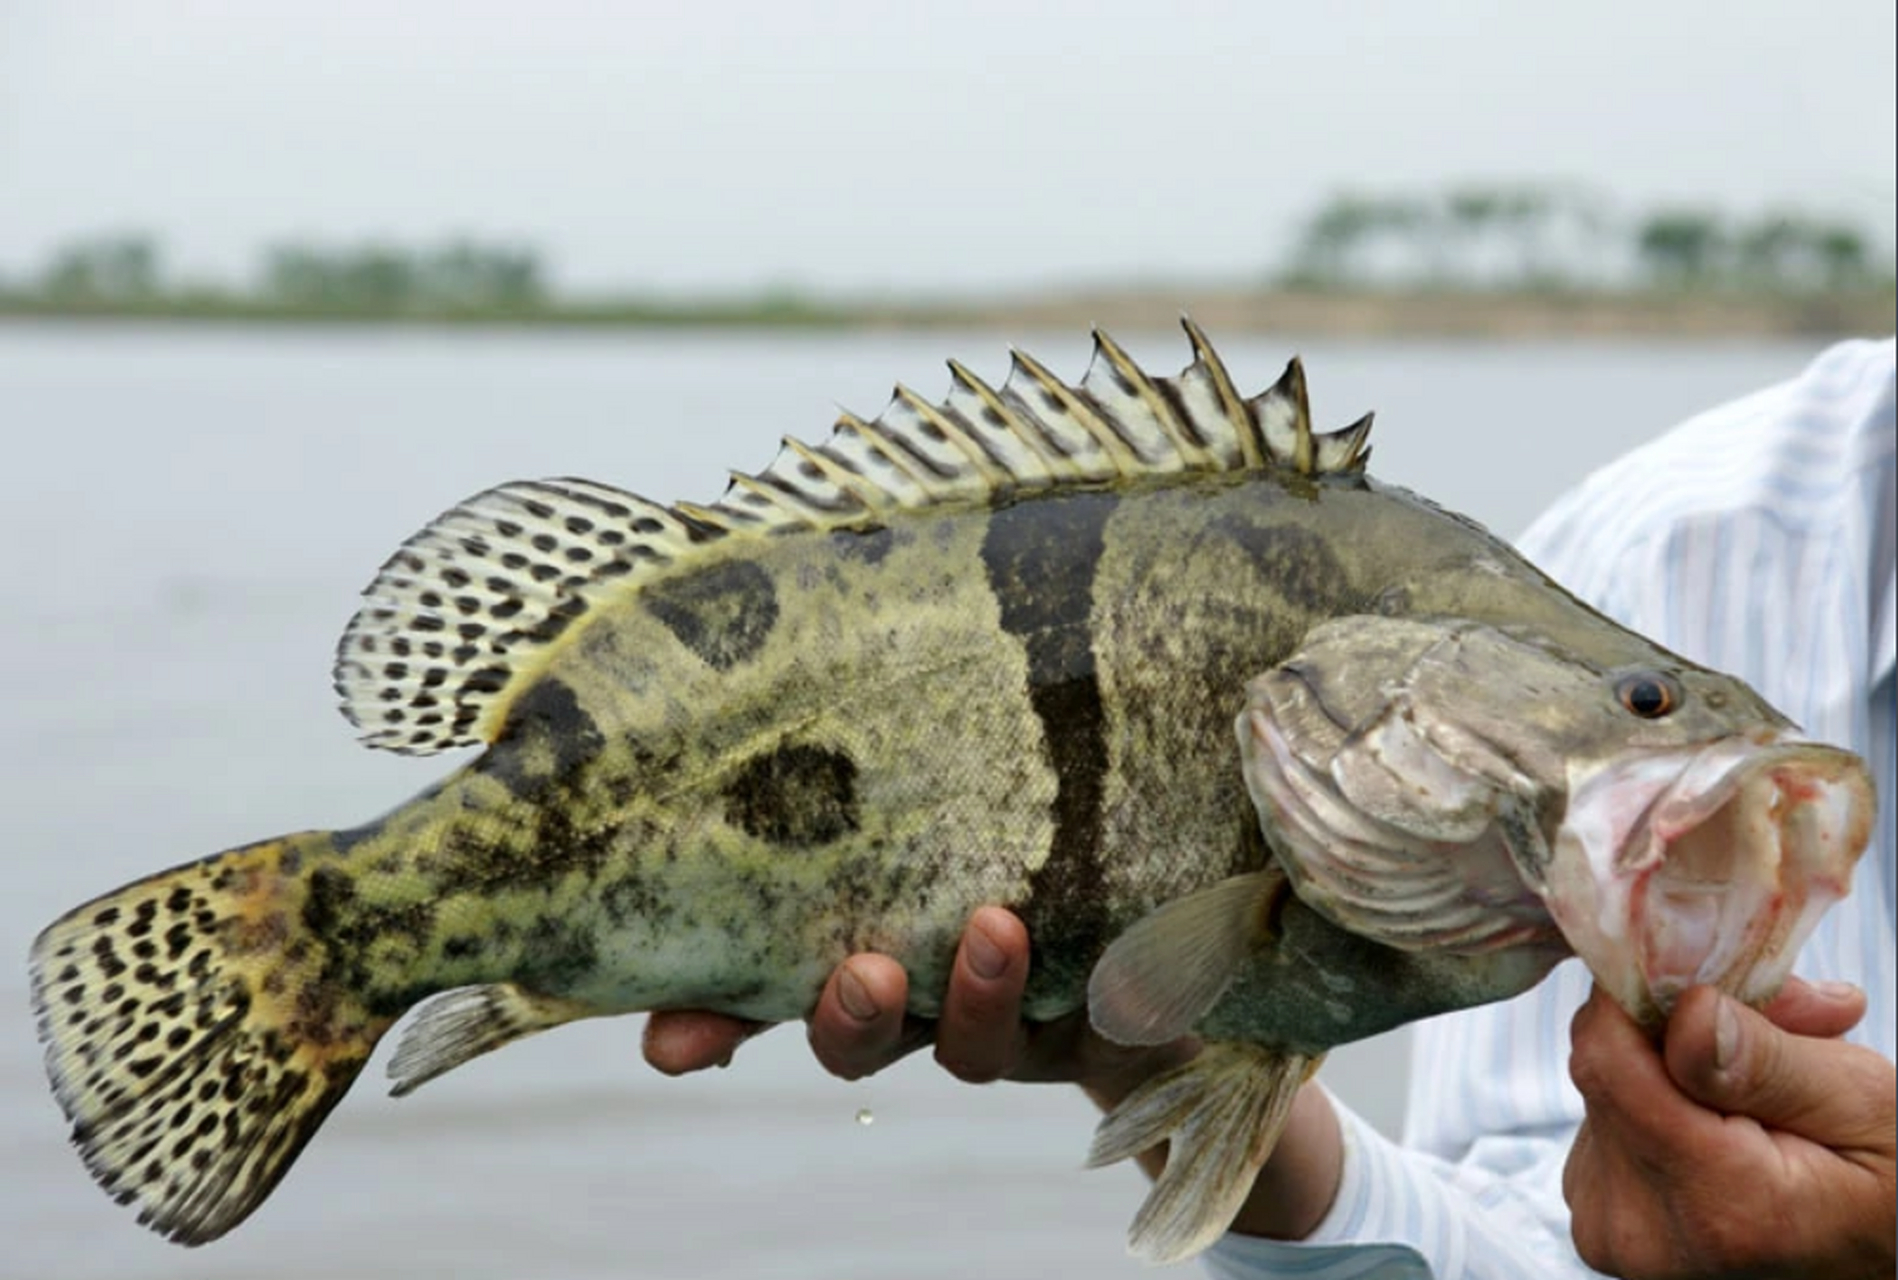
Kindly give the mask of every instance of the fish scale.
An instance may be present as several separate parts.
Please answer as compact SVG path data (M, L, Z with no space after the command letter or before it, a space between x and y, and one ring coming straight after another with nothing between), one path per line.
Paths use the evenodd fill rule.
M937 1013L964 920L983 903L1018 911L1036 945L1023 1008L1032 1020L1079 1016L1123 1044L1201 1035L1201 1056L1140 1088L1103 1122L1093 1157L1115 1160L1167 1142L1169 1161L1131 1230L1134 1251L1160 1261L1191 1255L1226 1228L1303 1083L1332 1045L1532 986L1573 944L1602 973L1642 947L1576 930L1587 876L1615 860L1570 852L1569 788L1623 762L1728 751L1706 785L1754 796L1784 774L1847 815L1832 835L1787 817L1786 859L1825 902L1838 864L1863 848L1862 764L1828 748L1768 744L1789 727L1744 686L1687 664L1581 606L1474 524L1363 475L1370 418L1327 436L1312 432L1301 366L1248 400L1192 325L1193 364L1176 378L1152 379L1103 335L1085 378L1071 387L1021 353L999 389L953 363L950 395L935 405L902 388L875 422L846 416L822 445L788 441L765 471L735 477L716 505L662 504L587 480L515 481L452 507L387 560L339 644L334 682L367 745L413 754L478 744L482 753L406 804L366 824L251 844L126 886L55 921L33 946L33 993L54 1090L94 1176L166 1236L194 1245L223 1235L261 1204L391 1027L415 1010L390 1065L397 1095L511 1041L585 1017L683 1007L776 1021L807 1015L836 963L865 948L897 956L909 970L912 1013ZM1765 989L1798 930L1781 930L1730 979ZM1677 694L1659 719L1619 693L1632 677ZM1650 767L1602 794L1672 776Z

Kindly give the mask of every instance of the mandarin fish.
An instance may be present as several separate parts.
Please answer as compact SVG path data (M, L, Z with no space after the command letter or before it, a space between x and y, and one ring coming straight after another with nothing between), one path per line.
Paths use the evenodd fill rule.
M957 364L940 403L902 388L875 422L846 415L818 447L790 439L763 473L735 474L717 504L662 504L583 479L506 483L452 508L394 552L339 643L334 683L367 745L415 755L471 747L479 753L407 804L362 824L265 839L155 874L74 909L32 946L32 991L52 1086L92 1175L154 1230L188 1245L216 1239L258 1208L397 1022L413 1012L388 1067L399 1095L510 1041L582 1018L688 1007L777 1022L807 1015L834 965L864 949L903 961L914 1015L937 1013L963 922L982 903L1019 912L1034 944L1026 1017L1078 1016L1125 1045L1201 1036L1200 1055L1136 1091L1101 1122L1095 1164L1169 1144L1167 1163L1129 1233L1134 1253L1159 1262L1191 1256L1226 1230L1303 1084L1329 1049L1420 1017L1522 993L1573 953L1632 1015L1655 1026L1687 985L1710 982L1756 1005L1773 995L1821 911L1844 894L1871 825L1871 783L1857 756L1809 741L1745 685L1682 659L1586 608L1476 524L1366 474L1370 417L1327 435L1313 431L1301 364L1249 399L1190 321L1193 361L1177 378L1150 378L1105 334L1078 385L1020 354L999 389Z

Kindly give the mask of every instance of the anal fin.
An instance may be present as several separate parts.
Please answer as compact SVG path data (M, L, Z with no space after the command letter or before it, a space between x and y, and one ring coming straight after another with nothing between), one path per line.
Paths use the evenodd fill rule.
M1297 1092L1316 1070L1321 1058L1237 1042L1212 1042L1190 1062L1153 1078L1124 1099L1100 1124L1088 1159L1090 1168L1118 1162L1163 1143L1170 1144L1166 1165L1129 1228L1129 1253L1156 1265L1183 1260L1207 1248L1229 1228L1284 1128Z
M515 1040L591 1015L595 1010L574 1001L532 993L511 984L494 984L459 989L439 996L422 1006L405 1032L388 1067L393 1096L404 1096L427 1082L472 1059Z

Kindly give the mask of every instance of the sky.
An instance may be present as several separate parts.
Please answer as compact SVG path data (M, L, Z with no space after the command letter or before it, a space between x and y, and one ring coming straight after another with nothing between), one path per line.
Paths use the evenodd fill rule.
M1740 214L1788 205L1848 214L1890 243L1894 226L1898 37L1891 0L1590 0L1589 4L1357 0L1212 4L582 3L578 1L0 0L0 274L22 274L71 237L126 228L155 232L182 273L240 278L270 240L431 242L456 234L536 245L568 289L958 291L1107 281L1249 278L1267 270L1304 216L1340 190L1427 193L1461 181L1579 181L1625 209L1702 202Z

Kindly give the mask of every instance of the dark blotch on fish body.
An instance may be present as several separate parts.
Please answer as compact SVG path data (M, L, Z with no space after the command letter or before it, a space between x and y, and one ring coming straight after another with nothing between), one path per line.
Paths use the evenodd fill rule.
M509 711L505 725L494 747L477 762L476 769L498 779L515 795L524 799L537 799L550 781L569 778L597 757L606 743L594 719L581 705L574 690L563 681L545 676L524 692ZM552 753L553 769L551 777L532 771L530 764L537 754L523 748L539 744Z
M698 571L652 583L641 598L646 608L689 650L716 670L727 671L755 656L763 648L778 618L779 606L772 578L764 568L746 560L729 560Z
M873 526L863 529L840 529L830 535L831 546L843 557L873 566L885 559L897 541L895 533L888 526Z
M1261 580L1276 590L1289 603L1317 615L1336 611L1341 586L1348 576L1324 535L1292 524L1260 524L1232 514L1212 522L1213 531L1228 538L1251 558Z
M792 847L809 847L827 843L859 829L860 817L856 792L857 766L848 755L810 744L788 744L745 762L723 791L727 821L757 838Z
M1056 779L1051 850L1022 909L1039 957L1072 955L1077 963L1092 964L1085 948L1071 945L1069 940L1093 938L1103 925L1103 804L1109 759L1090 620L1096 571L1104 551L1104 530L1120 501L1113 494L1089 493L1002 508L992 514L981 554L999 606L1003 629L1022 640L1027 656L1030 704L1043 727L1043 751Z

